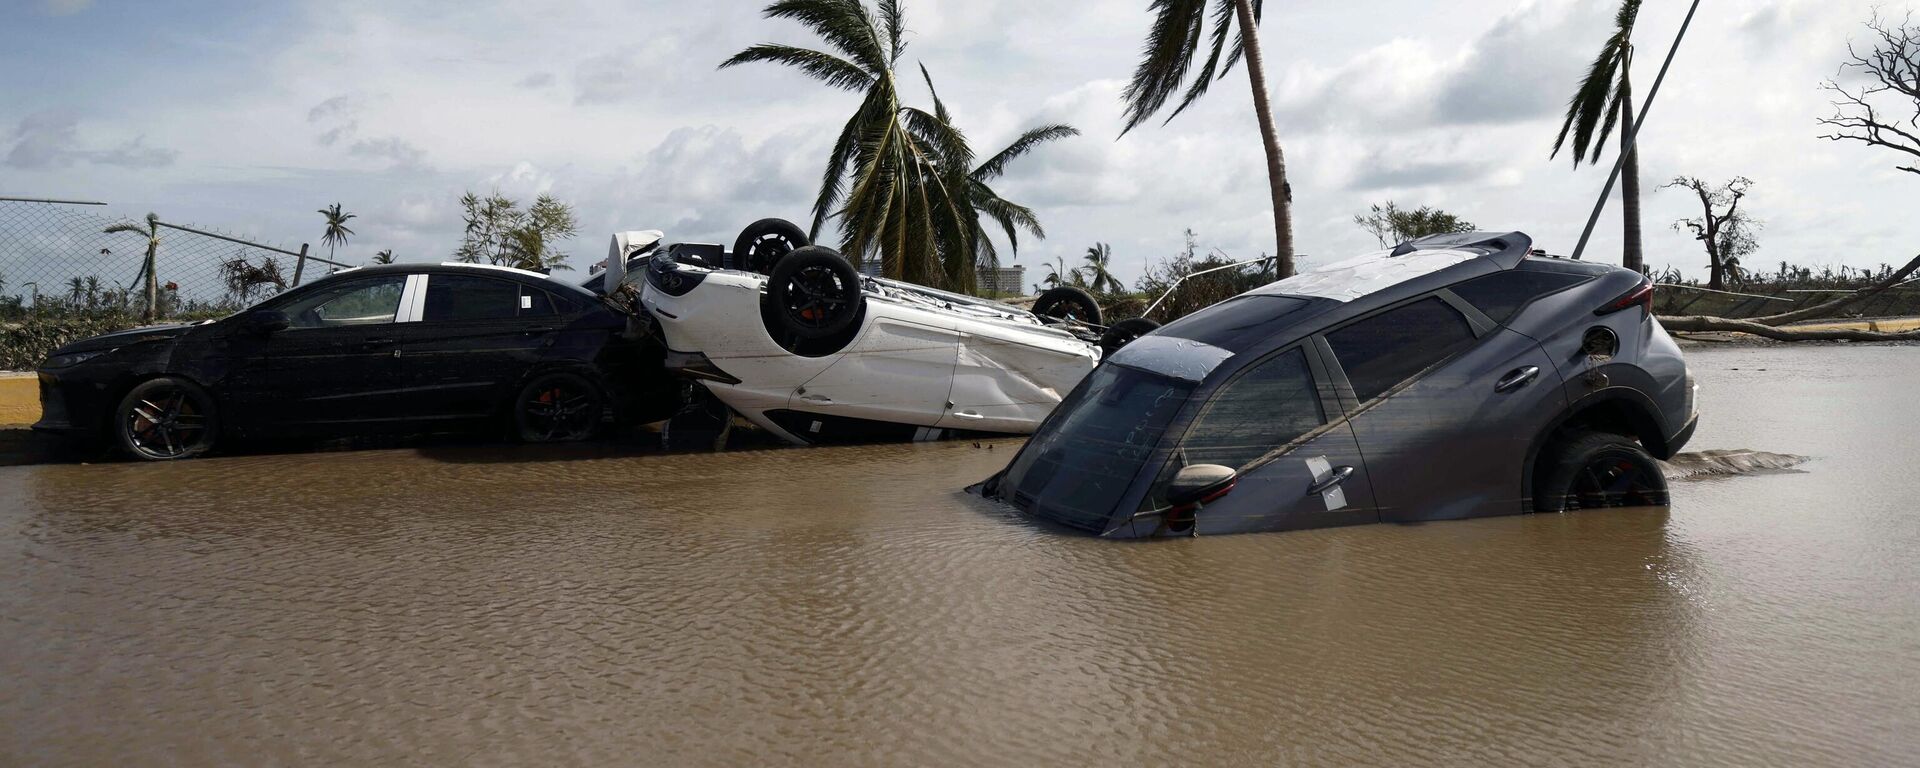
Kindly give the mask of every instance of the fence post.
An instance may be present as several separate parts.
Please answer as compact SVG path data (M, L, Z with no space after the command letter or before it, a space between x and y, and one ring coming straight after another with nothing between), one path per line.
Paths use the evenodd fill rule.
M300 286L308 251L308 244L303 243L300 248L298 258L296 264L296 270L293 281L295 287Z

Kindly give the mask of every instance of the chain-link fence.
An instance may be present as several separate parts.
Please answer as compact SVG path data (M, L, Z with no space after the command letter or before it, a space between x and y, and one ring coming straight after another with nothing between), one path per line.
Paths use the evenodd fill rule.
M172 223L155 214L136 216L115 212L98 202L0 197L0 369L29 368L56 345L78 338L146 323L211 318L229 313L343 265L306 254L306 245L290 248L231 235L209 227Z
M0 318L38 311L43 313L121 311L156 320L197 318L232 312L342 264L305 254L306 245L291 248L259 242L206 227L173 223L151 213L142 217L115 214L98 202L0 198Z

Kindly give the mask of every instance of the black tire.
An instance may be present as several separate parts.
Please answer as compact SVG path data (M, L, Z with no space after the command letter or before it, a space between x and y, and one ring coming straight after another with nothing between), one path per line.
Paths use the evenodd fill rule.
M606 400L599 387L578 373L547 373L537 377L522 389L513 402L512 422L516 437L523 442L536 443L575 442L590 439L598 431L606 406Z
M1103 356L1109 356L1127 344L1159 328L1161 324L1148 318L1141 317L1122 320L1109 327L1100 337L1099 344L1103 351Z
M116 447L125 456L140 461L169 461L198 457L211 450L219 434L218 414L212 398L204 389L187 380L173 377L160 377L140 383L123 397L113 412L112 425Z
M784 256L793 251L811 245L807 233L796 225L783 219L771 218L757 221L744 228L736 240L732 251L735 268L767 275Z
M800 339L818 339L834 335L848 328L859 315L863 298L859 274L847 260L834 250L819 246L807 246L793 251L782 258L769 275L767 295L780 330Z
M1668 485L1658 462L1631 438L1608 433L1580 433L1562 442L1542 459L1547 462L1540 483L1534 490L1534 508L1541 512L1559 512L1580 509L1639 506L1663 506L1669 503Z
M1068 286L1061 286L1045 290L1033 304L1031 312L1043 318L1058 321L1076 321L1080 323L1099 326L1103 324L1098 303L1090 293L1079 288Z

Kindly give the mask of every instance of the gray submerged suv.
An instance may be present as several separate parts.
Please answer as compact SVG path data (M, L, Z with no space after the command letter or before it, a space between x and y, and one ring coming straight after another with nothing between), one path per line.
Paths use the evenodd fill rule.
M1527 235L1478 232L1430 237L1284 279L1179 320L1121 349L1090 374L1045 421L1008 467L977 487L986 496L1009 502L1033 517L1115 538L1284 530L1389 521L1426 521L1605 506L1664 505L1667 490L1657 462L1676 453L1695 429L1694 386L1679 349L1650 312L1652 286L1643 275L1622 268L1534 255Z

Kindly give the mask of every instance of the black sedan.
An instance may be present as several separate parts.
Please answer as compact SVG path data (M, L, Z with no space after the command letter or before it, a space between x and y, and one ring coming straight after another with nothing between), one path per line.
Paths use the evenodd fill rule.
M630 327L630 318L590 292L534 272L469 264L376 266L347 270L291 290L227 318L195 324L140 328L86 339L57 349L38 371L43 413L34 429L111 445L132 459L167 460L200 456L222 440L317 434L471 431L498 427L526 442L570 441L590 437L609 419L662 419L679 407L678 390L660 365L664 350Z

